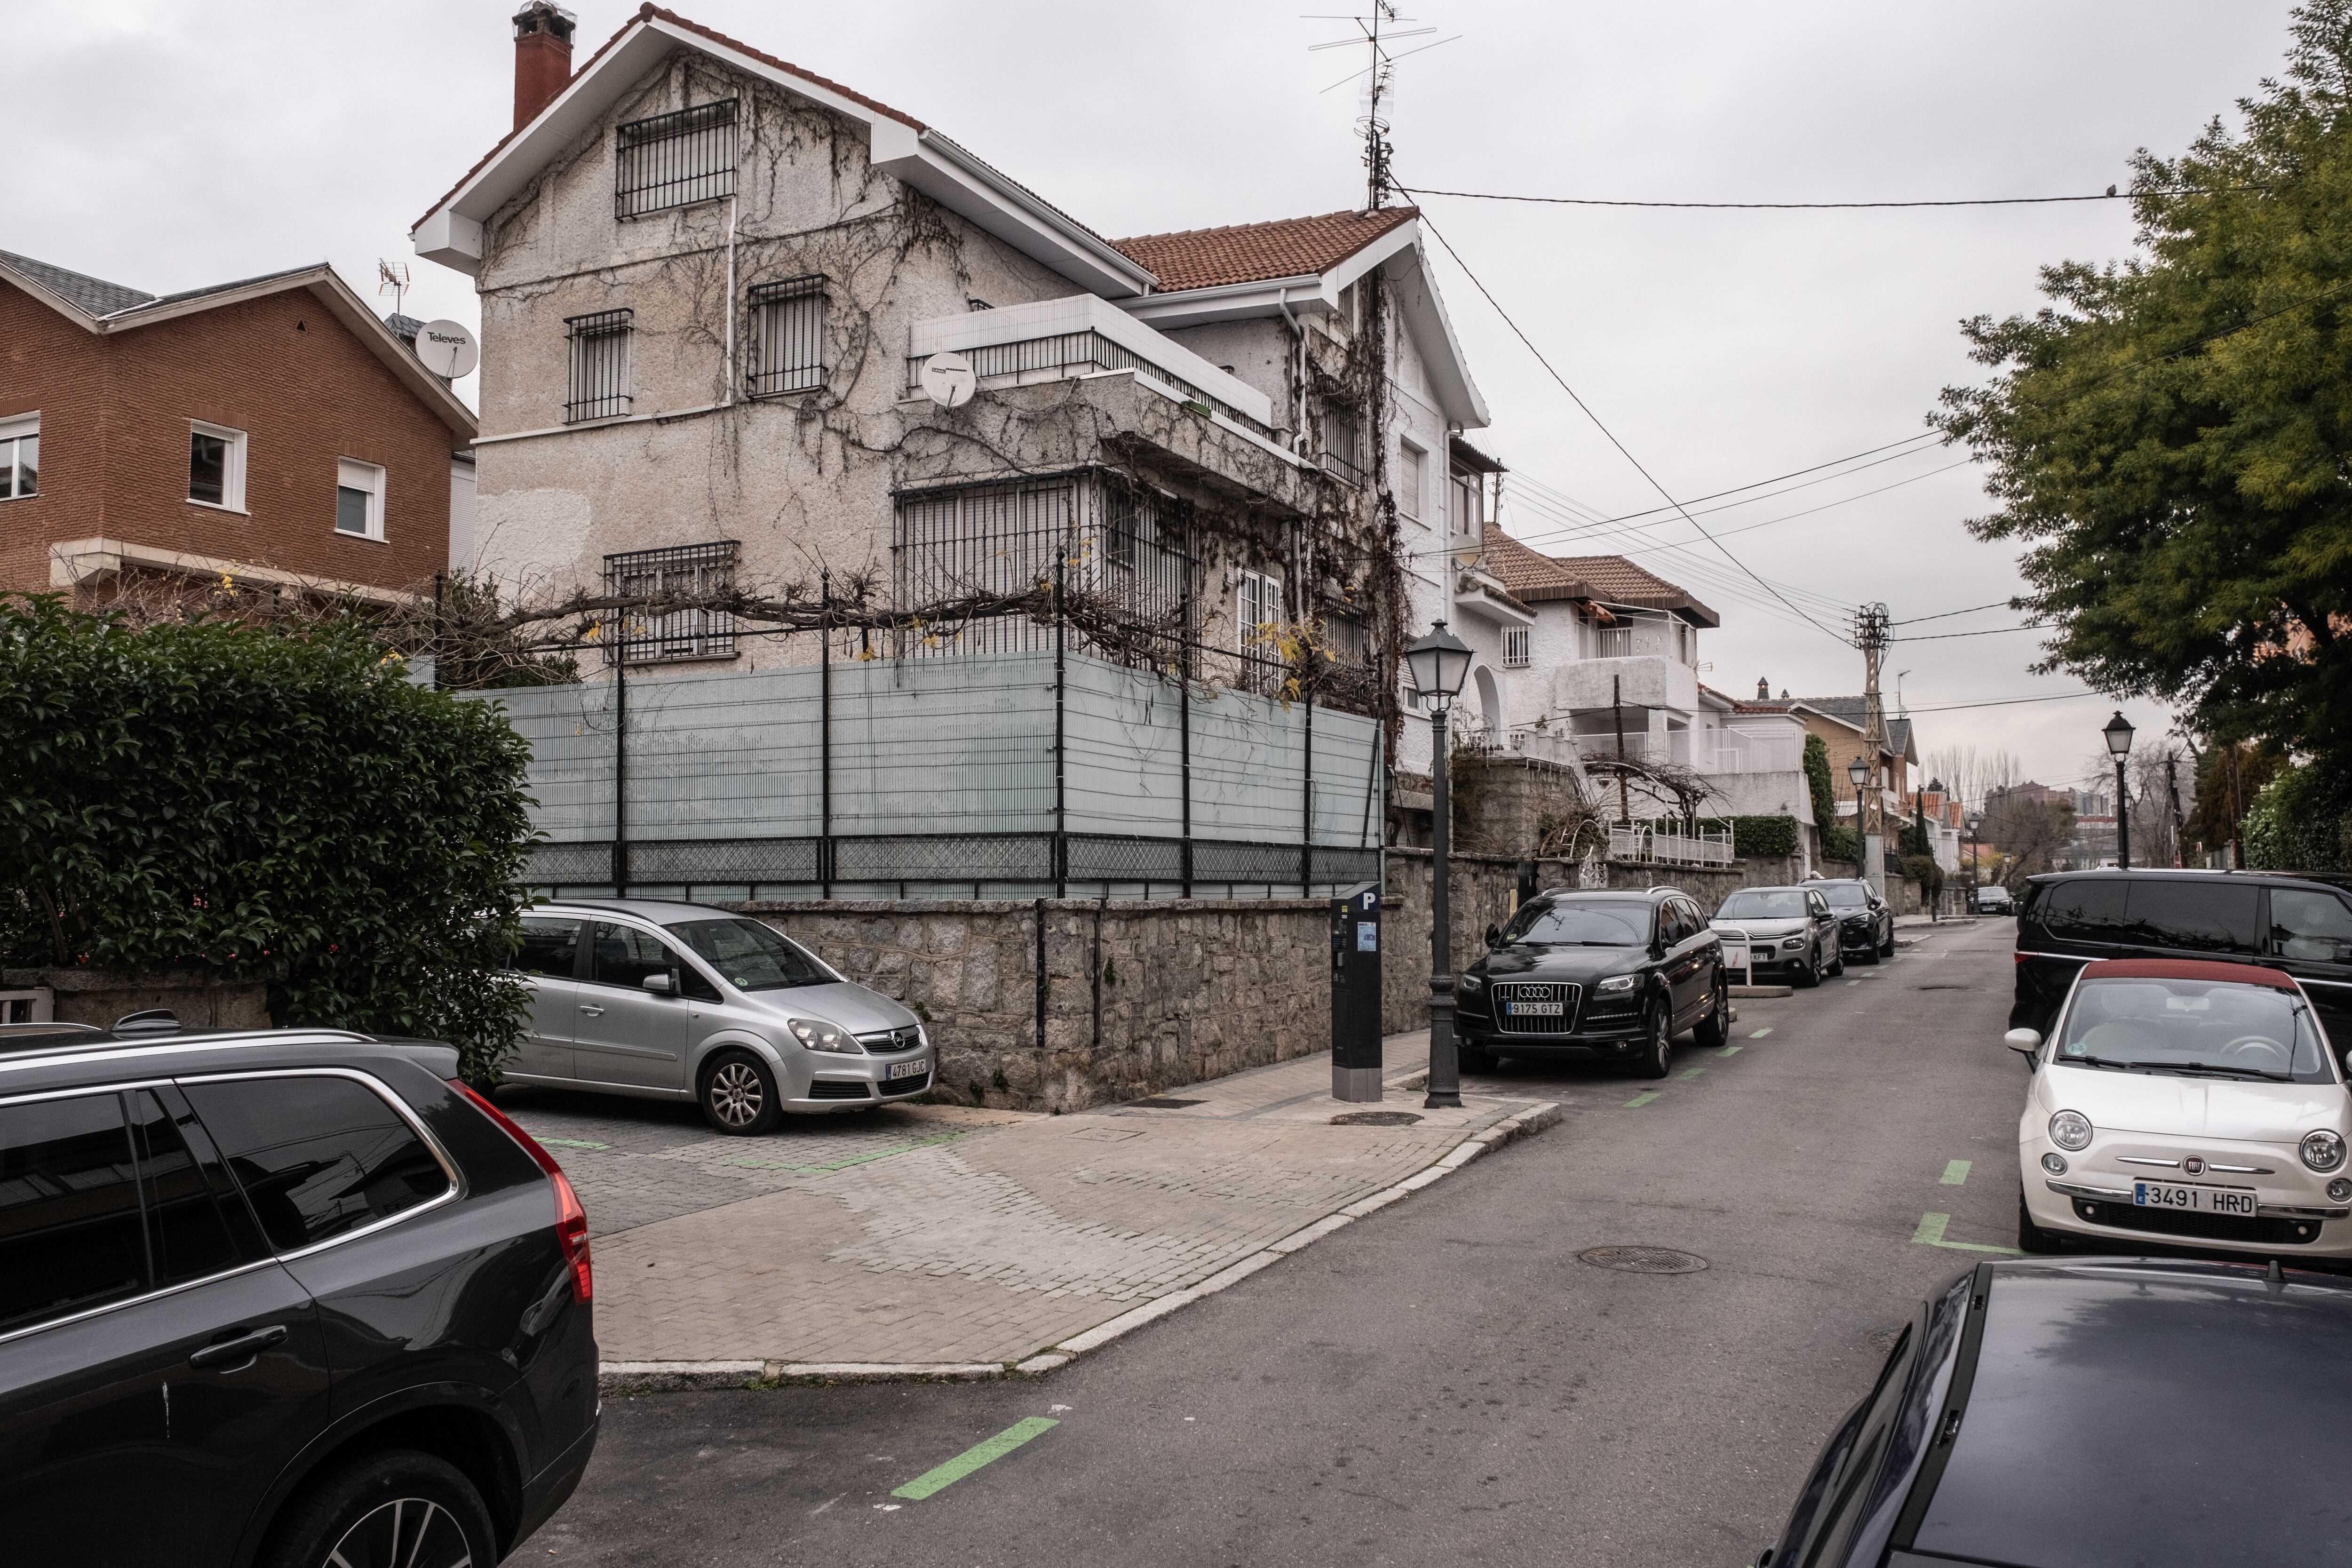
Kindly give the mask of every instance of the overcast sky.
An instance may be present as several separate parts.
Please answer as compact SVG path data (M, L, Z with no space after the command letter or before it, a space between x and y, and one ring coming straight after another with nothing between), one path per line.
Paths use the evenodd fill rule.
M2277 0L1967 0L1967 4L1536 4L1437 0L1404 8L1443 45L1401 63L1392 132L1401 180L1436 189L1656 200L1883 200L2084 194L2123 181L2135 148L2172 153L2280 65L2288 6ZM101 6L0 0L0 246L158 293L328 258L369 298L379 257L412 262L411 314L477 320L469 279L410 257L406 228L509 128L511 111L510 3L415 0L397 8L261 0L112 0ZM1955 324L1964 316L2032 309L2040 264L2126 256L2133 238L2124 203L1864 214L1611 211L1431 198L1426 211L1553 365L1677 500L1716 493L1916 437L1940 386L1973 378ZM1268 5L944 4L824 6L688 0L684 14L929 121L1112 237L1339 210L1363 200L1351 50L1308 51L1349 27ZM1507 526L1551 553L1624 552L1714 605L1725 625L1705 641L1710 685L1746 695L1761 677L1801 696L1859 690L1861 657L1780 602L1680 521L1590 525L1663 504L1448 261L1437 276L1495 424L1476 437L1513 468ZM1898 621L1995 603L2018 587L2009 549L1972 542L1961 523L1984 506L1971 469L1934 447L1702 518L1734 555L1832 632L1851 605L1883 600ZM1969 710L1948 705L2081 690L2073 678L2026 674L2038 640L2031 632L1897 644L1892 652L1924 746L2006 747L2048 783L2077 776L2114 703L2090 699ZM613 0L580 5L580 59L633 15ZM2014 624L1998 610L1898 629L1916 635ZM2124 707L2151 737L2169 721L2153 703Z

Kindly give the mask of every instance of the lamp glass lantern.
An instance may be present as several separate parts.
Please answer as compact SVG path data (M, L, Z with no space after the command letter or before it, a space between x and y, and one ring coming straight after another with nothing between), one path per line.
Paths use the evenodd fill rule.
M2118 710L2103 731L2107 748L2114 758L2120 762L2129 753L2134 735L2134 729Z
M1433 622L1433 631L1407 647L1403 656L1416 694L1440 707L1447 706L1463 690L1474 658L1472 650L1449 631L1444 620Z
M1868 776L1869 769L1867 762L1858 754L1850 763L1847 770L1850 781L1857 790L1863 787Z

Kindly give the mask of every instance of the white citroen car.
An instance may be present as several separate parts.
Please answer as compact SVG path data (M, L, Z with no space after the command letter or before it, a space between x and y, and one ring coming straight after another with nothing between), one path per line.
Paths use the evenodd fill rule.
M2019 1247L2029 1252L2056 1251L2063 1238L2123 1251L2153 1243L2260 1256L2352 1258L2352 1170L2347 1170L2352 1102L2332 1048L2298 983L2282 972L2242 964L2135 959L2086 963L2046 1041L2028 1028L2011 1031L2006 1043L2030 1057L2032 1077L2019 1134L2021 1182Z

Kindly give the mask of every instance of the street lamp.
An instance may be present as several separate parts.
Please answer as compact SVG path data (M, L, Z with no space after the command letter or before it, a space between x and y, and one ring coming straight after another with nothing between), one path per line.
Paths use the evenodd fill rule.
M1424 1108L1460 1108L1457 1057L1453 1028L1454 980L1451 966L1449 881L1450 816L1447 722L1450 707L1465 683L1473 658L1471 650L1446 629L1445 621L1437 620L1431 633L1406 648L1403 656L1414 691L1431 710L1433 746L1432 963L1430 1016L1430 1053Z
M1853 833L1856 853L1857 875L1866 880L1869 874L1864 845L1864 788L1871 769L1859 752L1850 763L1847 772L1856 792L1856 816Z
M1969 845L1969 867L1970 874L1969 887L1969 914L1979 914L1979 855L1977 843L1982 819L1980 813L1969 812L1964 818L1964 825Z
M2118 710L2103 731L2107 747L2115 761L2116 778L2116 811L2118 839L2118 868L2130 869L2126 773L2126 761L2132 743L2134 729Z

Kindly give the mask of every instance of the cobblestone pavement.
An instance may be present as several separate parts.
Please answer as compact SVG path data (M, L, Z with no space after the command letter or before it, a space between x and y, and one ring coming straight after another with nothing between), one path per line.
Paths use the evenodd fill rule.
M774 1135L750 1140L711 1134L691 1107L510 1088L499 1104L561 1159L587 1207L595 1241L598 1338L606 1362L758 1361L893 1364L1015 1362L1162 1295L1195 1285L1233 1262L1432 1164L1466 1138L1534 1102L1472 1095L1462 1111L1420 1111L1419 1095L1391 1092L1384 1108L1418 1116L1410 1126L1331 1125L1331 1117L1371 1109L1330 1100L1328 1058L1318 1055L1171 1093L1192 1106L1116 1107L1061 1118L944 1106L892 1106L855 1117L792 1119Z

